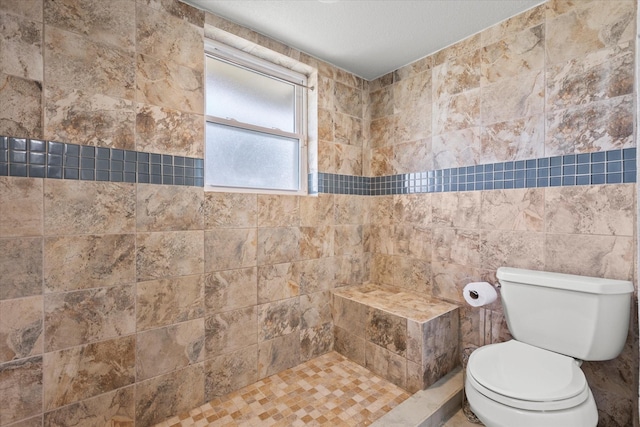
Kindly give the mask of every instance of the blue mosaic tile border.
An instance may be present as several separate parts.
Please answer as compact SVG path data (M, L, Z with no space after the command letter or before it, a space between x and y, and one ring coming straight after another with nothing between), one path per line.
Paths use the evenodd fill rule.
M605 184L635 183L637 178L636 157L636 148L629 148L599 152L549 157L445 169L378 177L362 177L323 173L318 173L318 192L322 193L368 195L383 195L483 190Z
M86 146L50 141L0 136L0 176L10 176L99 181L194 186L204 187L204 159L167 155L109 148Z

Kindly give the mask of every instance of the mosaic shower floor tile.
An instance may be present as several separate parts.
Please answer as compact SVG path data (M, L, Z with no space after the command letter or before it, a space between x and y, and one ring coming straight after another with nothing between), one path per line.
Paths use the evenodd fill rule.
M333 426L367 426L409 397L407 392L335 352L331 352L303 364L257 382L192 410L188 413L173 417L157 425L159 427L193 426L197 427L212 426Z

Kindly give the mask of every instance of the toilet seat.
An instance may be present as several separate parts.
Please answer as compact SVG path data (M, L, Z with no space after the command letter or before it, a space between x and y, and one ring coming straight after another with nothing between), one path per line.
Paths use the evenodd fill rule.
M473 352L469 360L467 370L469 383L480 393L493 400L510 407L534 411L560 410L574 407L584 402L589 396L589 388L583 372L573 358L512 340L507 342L484 346Z

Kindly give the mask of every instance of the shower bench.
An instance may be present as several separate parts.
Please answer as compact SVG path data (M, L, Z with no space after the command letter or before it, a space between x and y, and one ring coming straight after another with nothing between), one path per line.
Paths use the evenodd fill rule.
M334 325L335 350L341 354L411 393L427 388L459 365L459 319L458 306L402 289L368 284L334 289L332 300L332 313Z

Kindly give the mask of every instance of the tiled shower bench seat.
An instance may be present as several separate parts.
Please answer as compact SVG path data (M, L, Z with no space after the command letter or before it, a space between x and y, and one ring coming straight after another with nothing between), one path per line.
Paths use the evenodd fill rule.
M459 315L457 306L402 289L367 284L335 289L333 293L332 310L336 351L373 372L412 393L428 387L459 365Z

